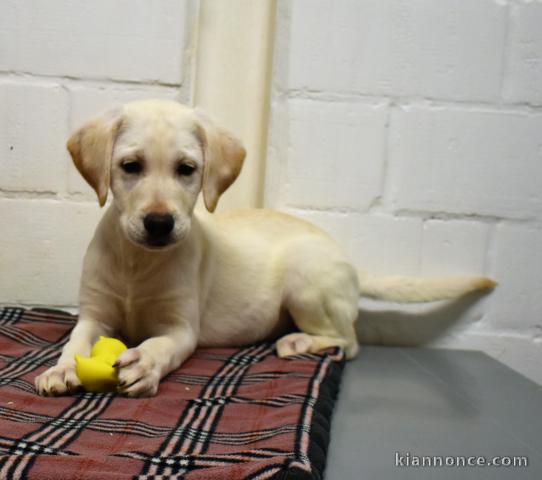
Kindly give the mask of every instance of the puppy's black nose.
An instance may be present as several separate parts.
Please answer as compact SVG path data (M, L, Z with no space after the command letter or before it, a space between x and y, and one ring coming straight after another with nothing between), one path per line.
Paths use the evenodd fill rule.
M150 213L145 216L143 220L144 226L147 232L151 238L158 238L165 237L173 230L174 224L174 219L172 215L166 214Z

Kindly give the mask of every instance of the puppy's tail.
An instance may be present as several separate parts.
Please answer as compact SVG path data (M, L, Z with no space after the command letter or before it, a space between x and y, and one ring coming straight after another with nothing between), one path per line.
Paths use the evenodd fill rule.
M387 301L405 303L426 302L456 298L475 291L491 290L496 286L496 282L489 278L477 276L459 276L432 278L424 278L401 276L380 276L372 275L366 272L358 272L360 295L368 297Z

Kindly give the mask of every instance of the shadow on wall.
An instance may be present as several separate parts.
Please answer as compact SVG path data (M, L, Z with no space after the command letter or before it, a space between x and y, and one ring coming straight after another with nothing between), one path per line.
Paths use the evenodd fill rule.
M464 319L469 317L468 313L480 300L483 294L474 293L456 300L443 302L428 310L412 312L398 311L403 308L400 304L387 310L373 311L361 307L356 327L358 338L361 344L401 346L422 346L432 343L449 334L452 329L459 327L460 322L464 327Z

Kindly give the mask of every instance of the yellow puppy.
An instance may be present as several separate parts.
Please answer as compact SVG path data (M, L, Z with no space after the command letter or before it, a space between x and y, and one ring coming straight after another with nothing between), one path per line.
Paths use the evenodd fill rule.
M247 210L215 215L194 213L194 205L201 190L207 210L214 212L220 196L239 175L246 152L240 142L201 113L172 101L149 100L130 103L88 122L70 138L67 145L76 167L98 195L100 205L104 205L110 188L115 198L98 227L86 254L81 282L79 319L57 364L35 379L39 394L63 394L78 386L74 358L76 354L87 356L98 336L123 336L138 347L125 350L118 359L118 376L126 396L155 395L160 379L190 356L197 346L237 346L285 335L276 342L279 356L316 351L332 346L343 346L349 359L357 353L358 346L354 329L360 294L397 301L426 301L449 298L494 286L491 280L480 277L457 277L433 280L398 277L373 277L357 272L334 241L315 226L285 214L264 210ZM302 333L287 333L290 318Z

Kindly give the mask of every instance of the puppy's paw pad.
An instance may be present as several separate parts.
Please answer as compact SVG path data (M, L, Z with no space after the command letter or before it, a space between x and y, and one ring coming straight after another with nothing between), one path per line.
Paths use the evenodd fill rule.
M295 355L307 353L309 352L313 342L310 335L303 333L293 333L279 339L276 344L277 355L282 358Z

